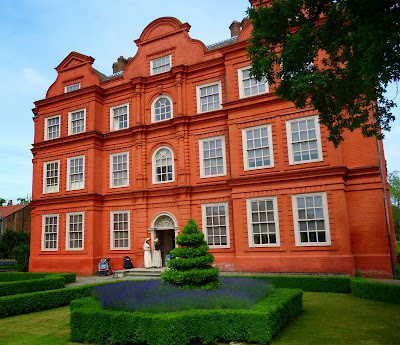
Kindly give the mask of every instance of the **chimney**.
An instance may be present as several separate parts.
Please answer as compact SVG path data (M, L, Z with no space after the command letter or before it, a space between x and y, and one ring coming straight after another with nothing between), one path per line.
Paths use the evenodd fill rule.
M231 37L239 36L241 28L241 23L237 22L239 21L234 20L230 26L229 27L230 31L231 29Z
M250 20L248 17L244 17L242 21L241 22L241 29L243 29Z
M128 62L129 61L122 56L120 56L117 60L117 62L114 62L112 68L113 66L113 74L119 72L123 71L125 68Z
M11 200L9 200L7 206L9 206L13 205L13 201Z

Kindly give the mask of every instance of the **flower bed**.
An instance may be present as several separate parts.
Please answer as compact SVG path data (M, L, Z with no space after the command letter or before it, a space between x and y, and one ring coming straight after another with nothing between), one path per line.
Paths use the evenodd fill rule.
M254 305L262 300L272 292L272 285L265 281L242 277L238 278L232 277L221 277L222 287L214 290L183 290L172 285L163 283L159 280L153 280L137 282L133 281L123 281L115 284L99 286L94 288L93 292L99 299L104 309L123 311L136 311L156 313L195 309L249 309Z
M194 309L175 312L161 313L127 312L104 310L99 301L92 297L75 300L71 302L71 341L76 342L93 342L103 344L141 344L146 343L150 345L185 345L195 341L205 344L215 343L220 340L229 342L234 341L243 341L267 344L286 324L295 319L302 310L302 291L297 289L276 289L273 293L249 309Z

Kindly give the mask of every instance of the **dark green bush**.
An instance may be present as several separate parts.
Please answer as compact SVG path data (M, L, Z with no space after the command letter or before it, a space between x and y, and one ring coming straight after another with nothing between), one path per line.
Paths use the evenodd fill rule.
M76 275L75 273L22 273L6 272L4 273L0 273L0 296L3 296L19 294L31 292L48 290L59 289L63 288L66 283L75 281Z
M13 256L17 263L16 266L17 270L21 272L28 272L29 266L30 248L30 244L28 243L23 243L16 247L13 251Z
M182 232L176 239L176 243L182 247L172 249L171 254L174 258L169 260L167 265L168 269L162 273L161 277L163 281L171 284L185 288L213 289L220 285L220 281L218 280L219 270L217 267L212 267L211 264L214 260L214 256L207 252L209 248L204 238L204 234L200 232L196 223L193 219L189 219Z
M323 292L350 292L350 280L353 278L347 277L330 277L308 276L274 276L252 276L252 278L258 279L262 279L270 281L276 288L299 288L304 291Z
M273 294L249 310L220 309L216 310L192 310L177 312L152 314L137 312L133 313L102 310L100 303L92 298L71 301L71 341L119 344L139 344L146 343L152 345L183 345L195 341L205 344L216 343L219 339L228 342L241 340L266 344L281 330L283 326L294 319L302 310L302 292L298 290L276 289Z
M24 243L30 243L30 235L22 231L15 231L8 229L0 236L0 257L6 259L11 259L13 256L13 252L15 248Z
M396 284L385 284L377 282L369 281L365 280L361 278L352 278L351 281L351 291L353 296L361 298L368 299L385 302L400 304L400 285Z
M85 285L76 287L45 291L34 292L16 295L6 296L0 297L0 318L10 316L28 313L48 309L54 308L69 304L71 300L82 297L89 296L91 292L92 285Z

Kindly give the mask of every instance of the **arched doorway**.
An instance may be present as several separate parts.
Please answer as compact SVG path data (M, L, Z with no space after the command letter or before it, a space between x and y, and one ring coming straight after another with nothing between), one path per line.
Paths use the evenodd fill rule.
M179 227L175 218L173 215L167 212L161 212L154 217L152 221L151 226L148 231L151 235L151 240L152 250L154 250L154 242L155 238L159 239L161 246L161 250L163 266L167 265L166 264L166 258L168 261L168 256L171 250L176 247L175 239L179 232Z

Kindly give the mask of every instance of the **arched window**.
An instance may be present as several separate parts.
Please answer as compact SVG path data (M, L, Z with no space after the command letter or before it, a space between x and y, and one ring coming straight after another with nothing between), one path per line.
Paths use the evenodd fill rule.
M174 158L172 150L166 146L162 146L155 151L153 155L153 183L159 183L174 182Z
M157 122L167 120L172 118L173 116L173 109L172 102L171 98L165 95L161 95L154 100L152 106L152 122Z

